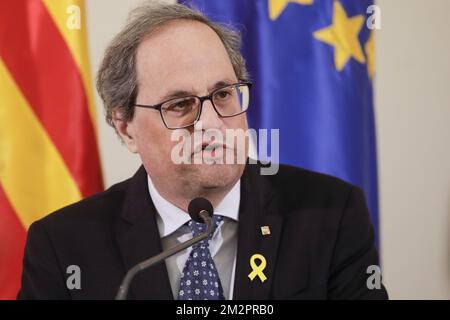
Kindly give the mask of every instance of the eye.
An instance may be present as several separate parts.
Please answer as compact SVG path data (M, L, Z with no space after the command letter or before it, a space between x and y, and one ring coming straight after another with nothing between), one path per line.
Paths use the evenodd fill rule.
M167 111L180 112L184 112L188 111L194 107L195 103L195 98L187 98L183 99L179 99L169 102L168 105L163 108Z
M233 88L225 88L217 91L214 95L214 99L220 100L224 100L228 98L233 95Z

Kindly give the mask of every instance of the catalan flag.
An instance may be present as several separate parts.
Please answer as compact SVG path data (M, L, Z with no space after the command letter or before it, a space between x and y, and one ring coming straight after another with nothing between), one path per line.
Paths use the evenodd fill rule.
M27 229L32 222L55 210L101 190L103 186L95 127L95 117L92 82L88 56L84 4L83 0L1 0L0 5L0 299L14 299L20 286L22 257Z

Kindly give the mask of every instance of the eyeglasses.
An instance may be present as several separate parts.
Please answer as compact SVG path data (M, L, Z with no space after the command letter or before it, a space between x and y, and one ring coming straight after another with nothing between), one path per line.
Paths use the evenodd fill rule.
M201 97L192 95L179 98L175 98L168 100L156 105L151 105L134 104L134 106L155 109L160 111L161 117L165 125L169 129L175 129L186 128L194 125L200 118L203 106L203 101L210 100L215 111L220 117L225 118L234 117L246 112L249 106L249 92L252 85L250 82L240 82L238 83L229 85L216 89L208 95Z

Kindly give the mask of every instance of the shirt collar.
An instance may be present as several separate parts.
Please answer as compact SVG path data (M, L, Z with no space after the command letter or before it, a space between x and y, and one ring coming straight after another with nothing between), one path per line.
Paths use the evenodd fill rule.
M158 214L157 225L158 223L158 229L161 237L165 237L173 233L190 220L189 214L174 205L161 196L155 187L149 175L147 175L149 192ZM238 222L239 207L240 203L240 179L227 194L215 209L214 214L220 215L231 219Z

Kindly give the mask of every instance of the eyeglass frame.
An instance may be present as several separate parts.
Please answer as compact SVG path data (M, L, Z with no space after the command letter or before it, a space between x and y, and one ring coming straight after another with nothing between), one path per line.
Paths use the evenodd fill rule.
M213 101L213 96L216 92L225 88L230 87L244 85L248 86L249 92L252 86L252 83L248 81L243 81L232 84L225 85L215 89L207 95L201 97L194 95L187 95L183 97L169 99L162 102L154 105L132 104L131 107L140 107L158 110L160 114L162 120L167 129L174 130L188 128L196 124L198 120L199 120L203 110L203 103L208 100L210 101L213 108L219 117L224 118L229 118L237 116L242 114L246 112L248 108L245 110L233 115L229 116L224 116L220 114L215 105ZM196 98L200 100L200 109L197 117L193 123L189 125L181 126L183 127L170 128L167 124L162 113L162 105L173 100L181 99L186 98L191 98Z

